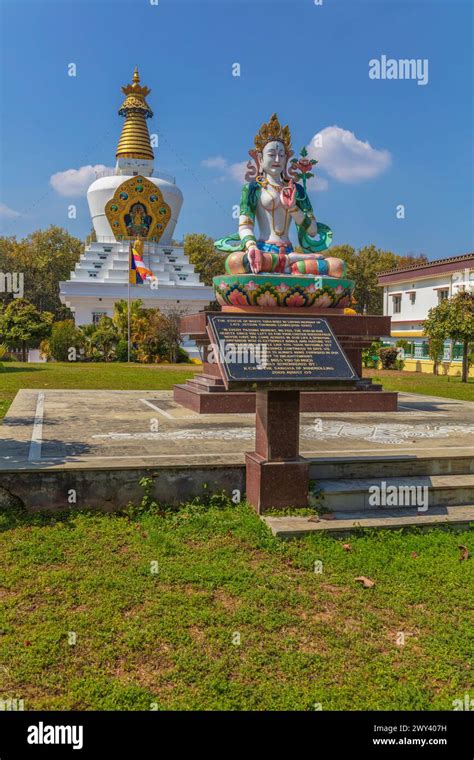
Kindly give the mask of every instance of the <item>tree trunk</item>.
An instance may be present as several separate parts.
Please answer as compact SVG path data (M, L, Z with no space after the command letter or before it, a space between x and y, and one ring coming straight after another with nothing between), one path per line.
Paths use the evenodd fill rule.
M433 369L433 373L436 377L438 374L438 362L436 361L434 361Z
M26 343L24 340L22 343L22 361L26 363L27 359L26 347Z
M467 382L468 378L468 357L469 341L465 340L463 343L463 347L462 370L462 382Z

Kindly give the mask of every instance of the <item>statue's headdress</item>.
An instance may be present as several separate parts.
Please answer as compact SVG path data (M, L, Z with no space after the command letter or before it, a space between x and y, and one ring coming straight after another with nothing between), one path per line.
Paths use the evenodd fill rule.
M288 125L282 127L275 112L268 122L263 124L254 139L254 148L248 151L252 160L247 163L247 170L245 174L246 183L254 180L260 172L260 161L259 154L261 154L265 145L274 140L282 142L285 147L287 164L282 174L284 180L296 179L296 171L289 160L293 154L291 147L291 134Z
M274 113L271 117L268 123L264 123L255 137L254 144L258 152L262 152L265 145L269 142L276 140L281 142L284 144L287 154L291 149L291 135L288 125L283 127L281 126L276 113Z

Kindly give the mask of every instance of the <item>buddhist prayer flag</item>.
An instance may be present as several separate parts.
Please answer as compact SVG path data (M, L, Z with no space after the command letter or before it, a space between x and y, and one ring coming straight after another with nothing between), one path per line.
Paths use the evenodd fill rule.
M141 240L137 239L134 244L130 243L129 256L129 284L142 284L146 282L156 282L157 278L150 269L145 266L142 256L143 248L143 243Z

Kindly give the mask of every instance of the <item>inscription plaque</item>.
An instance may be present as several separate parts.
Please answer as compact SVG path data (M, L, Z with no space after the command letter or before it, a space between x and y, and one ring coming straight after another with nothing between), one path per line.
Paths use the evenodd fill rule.
M209 313L208 318L208 331L211 341L210 354L206 360L220 364L225 385L262 383L272 385L312 385L342 383L356 381L357 377L325 318L309 316L247 315Z

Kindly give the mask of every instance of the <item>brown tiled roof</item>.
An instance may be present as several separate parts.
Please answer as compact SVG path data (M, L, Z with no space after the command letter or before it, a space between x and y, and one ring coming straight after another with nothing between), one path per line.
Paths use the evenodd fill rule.
M474 260L474 252L466 254L430 261L425 263L409 265L411 266L402 267L378 273L378 276L385 275L402 273L441 265L466 261L470 259Z

